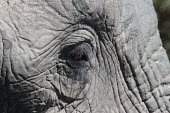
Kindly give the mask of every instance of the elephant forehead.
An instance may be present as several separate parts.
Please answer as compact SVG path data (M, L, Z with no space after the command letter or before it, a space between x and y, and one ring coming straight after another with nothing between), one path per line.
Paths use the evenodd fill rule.
M10 27L11 31L13 31L13 37L11 38L16 38L16 37L24 39L27 39L24 41L28 41L32 43L32 46L35 42L39 42L44 45L49 42L62 33L67 29L74 25L78 23L83 24L85 24L91 27L92 23L94 27L94 25L102 26L104 24L108 24L113 26L114 22L113 15L104 9L104 6L109 8L107 9L113 10L113 7L106 5L106 4L115 4L108 1L105 5L104 1L102 0L66 0L68 1L62 0L21 0L10 0L6 6L4 10L8 10L8 13L3 11L6 15L2 19L4 18L7 23ZM113 21L107 21L107 23L105 23L106 15L104 14L110 15L110 18L106 18ZM8 20L5 18L9 18ZM114 28L118 28L117 26Z
M68 1L60 0L35 0L12 0L8 2L8 8L7 8L9 12L11 21L11 24L13 24L13 29L16 30L19 35L34 41L38 38L45 33L50 32L50 34L65 30L65 29L74 24L78 22L81 18L85 18L90 17L85 14L86 13L96 12L98 13L96 8L92 6L91 5L90 7L88 2L92 2L91 1L77 0L66 0ZM98 9L103 9L98 6L97 5ZM92 1L93 4L96 1Z
M98 13L100 14L103 10L104 6L104 2L106 1L102 0L66 0L68 1L64 0L45 0L48 4L48 5L52 7L58 11L60 10L61 14L68 13L68 12L74 16L78 14L79 15L78 13L84 14L87 13ZM62 6L62 9L58 9L60 8L59 5ZM69 14L68 16L70 16ZM64 12L61 12L62 11Z
M8 9L9 11L11 21L9 22L15 27L11 28L16 31L16 35L26 38L34 42L38 39L43 35L50 34L54 36L54 35L58 35L60 32L58 31L62 31L71 25L67 23L72 23L71 20L70 20L64 16L59 12L56 11L52 8L45 2L41 1L28 1L19 2L19 0L16 1L15 2L11 1L9 2L10 8ZM62 6L59 6L59 9L62 9Z

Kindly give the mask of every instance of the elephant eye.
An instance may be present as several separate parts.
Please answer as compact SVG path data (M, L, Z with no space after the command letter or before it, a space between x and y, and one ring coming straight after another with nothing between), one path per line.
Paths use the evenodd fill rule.
M80 52L76 52L71 54L71 58L74 60L80 61L81 60L87 61L87 55L83 54L85 53Z
M67 66L70 66L68 67L76 69L78 68L82 68L89 67L90 65L90 59L92 55L92 50L91 46L87 43L82 43L84 42L80 43L74 45L68 46L62 50L60 58L66 61Z

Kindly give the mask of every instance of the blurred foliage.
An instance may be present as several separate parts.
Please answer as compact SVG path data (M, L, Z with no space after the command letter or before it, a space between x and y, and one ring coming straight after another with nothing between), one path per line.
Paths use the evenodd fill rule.
M158 16L158 26L160 33L160 35L162 39L164 48L166 49L170 60L170 0L153 0L154 6Z

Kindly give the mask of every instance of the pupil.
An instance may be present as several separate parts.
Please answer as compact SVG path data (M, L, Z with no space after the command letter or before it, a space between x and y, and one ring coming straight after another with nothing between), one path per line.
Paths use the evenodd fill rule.
M82 59L83 54L75 53L73 56L73 58L76 60L78 60Z
M87 61L87 56L85 54L81 53L75 53L71 55L72 59L77 60L83 60Z

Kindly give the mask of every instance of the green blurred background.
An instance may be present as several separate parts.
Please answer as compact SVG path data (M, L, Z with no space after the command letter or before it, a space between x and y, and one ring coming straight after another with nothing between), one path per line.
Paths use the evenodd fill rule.
M163 43L164 48L166 49L170 60L170 0L153 0L153 1L155 8L156 11L158 16L158 26L160 33Z

